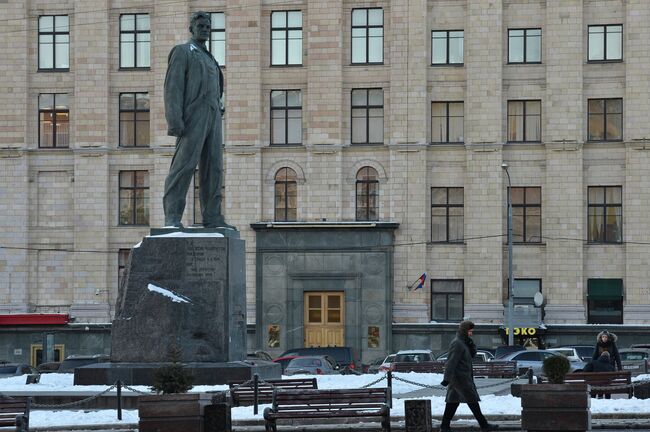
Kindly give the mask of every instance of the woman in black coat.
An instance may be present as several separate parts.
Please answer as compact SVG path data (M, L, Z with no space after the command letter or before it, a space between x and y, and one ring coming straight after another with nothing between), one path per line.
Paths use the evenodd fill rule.
M592 360L597 360L603 352L607 351L609 354L611 363L616 366L617 370L622 371L622 367L619 353L616 345L617 337L615 334L608 332L608 330L603 330L598 334L594 352L592 356Z
M471 338L473 332L474 324L470 321L462 321L456 336L451 342L443 380L441 384L447 386L446 405L439 432L450 432L450 423L460 403L466 403L476 418L483 432L496 430L499 426L488 423L481 411L479 403L480 399L473 378L472 359L476 354L477 350Z

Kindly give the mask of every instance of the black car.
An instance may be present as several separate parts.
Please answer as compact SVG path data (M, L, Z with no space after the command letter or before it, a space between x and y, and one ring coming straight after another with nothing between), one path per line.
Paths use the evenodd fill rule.
M74 369L80 367L85 366L90 364L110 362L110 357L105 354L96 354L94 355L73 355L66 357L59 367L58 372L61 373L74 373Z
M353 370L360 369L361 365L357 355L356 350L350 347L312 347L308 348L299 348L288 350L278 357L299 356L329 356L335 359L338 365L341 370Z

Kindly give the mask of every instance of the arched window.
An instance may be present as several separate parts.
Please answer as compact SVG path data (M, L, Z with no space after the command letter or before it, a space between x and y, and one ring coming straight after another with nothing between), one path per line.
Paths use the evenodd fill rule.
M356 221L367 221L378 220L378 196L379 188L378 173L374 168L367 166L359 170L356 177Z
M279 169L275 176L275 221L296 221L297 215L297 190L296 173L293 169L286 167Z

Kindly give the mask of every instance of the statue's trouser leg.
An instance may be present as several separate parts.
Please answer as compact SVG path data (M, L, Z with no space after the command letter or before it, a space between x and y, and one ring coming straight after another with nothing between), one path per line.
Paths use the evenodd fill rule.
M200 189L200 196L202 217L202 221L205 226L217 226L224 222L221 211L223 172L222 129L222 124L221 113L210 108L210 115L213 120L212 127L208 130L199 163Z
M191 117L186 121L185 134L177 140L175 153L172 160L168 176L165 181L165 187L163 199L163 205L165 216L165 226L173 225L177 227L180 223L186 203L186 195L197 165L201 156L202 149L209 131L213 128L214 120L214 111L206 106L199 106L192 113Z

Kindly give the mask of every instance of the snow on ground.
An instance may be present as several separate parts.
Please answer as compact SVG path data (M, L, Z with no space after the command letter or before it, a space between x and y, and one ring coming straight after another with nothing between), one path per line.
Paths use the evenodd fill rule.
M35 410L30 417L30 425L34 427L95 424L118 424L115 410L86 411L82 410L68 411L45 411ZM73 386L73 374L43 374L39 384L25 385L25 376L0 379L0 392L25 391L33 393L61 391L74 391L97 392L105 390L107 386ZM634 399L591 399L591 414L616 413L650 413L650 400ZM485 395L481 397L481 408L486 415L521 415L521 399L510 396ZM338 388L359 388L378 379L381 375L326 375L317 377L319 389ZM232 412L232 420L263 420L263 410L267 405L260 405L258 415L253 415L253 407L233 407ZM438 385L442 378L441 374L406 373L397 375L411 381L427 385ZM421 387L393 379L393 396L420 389ZM432 400L432 415L441 416L444 409L444 397L431 396L423 398ZM195 386L191 392L200 392L226 390L227 385ZM136 410L124 410L122 423L137 423L138 415ZM402 400L394 399L391 414L397 416L404 416L404 405ZM472 415L466 404L461 404L458 410L459 415ZM633 381L650 379L650 374L633 377ZM132 386L140 391L149 391L148 386ZM379 387L387 385L385 380L373 385Z

